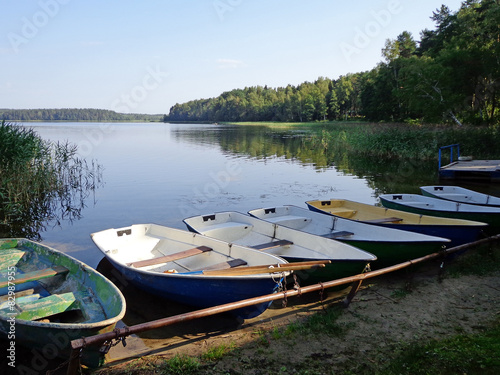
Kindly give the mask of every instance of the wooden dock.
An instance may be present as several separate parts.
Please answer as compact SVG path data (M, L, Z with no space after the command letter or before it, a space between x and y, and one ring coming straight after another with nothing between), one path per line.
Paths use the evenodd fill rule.
M480 180L494 182L500 182L500 160L458 160L439 168L439 176L441 179L464 180Z

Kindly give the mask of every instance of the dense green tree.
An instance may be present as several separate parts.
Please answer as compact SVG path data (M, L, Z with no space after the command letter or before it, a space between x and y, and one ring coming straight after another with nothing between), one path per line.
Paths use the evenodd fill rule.
M296 86L273 88L259 86L229 91L216 98L199 100L173 106L168 117L170 121L314 121L345 119L362 117L374 121L401 121L420 119L427 122L482 123L500 123L499 95L500 82L500 0L466 0L456 13L443 5L432 14L431 18L435 23L435 30L422 30L419 42L415 41L411 33L404 31L393 40L388 39L382 51L383 61L370 71L343 75L333 80L322 77L313 82L304 82Z

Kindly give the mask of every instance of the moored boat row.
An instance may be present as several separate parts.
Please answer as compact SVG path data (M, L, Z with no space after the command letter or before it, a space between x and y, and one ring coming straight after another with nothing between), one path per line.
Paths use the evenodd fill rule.
M431 191L436 197L402 194L391 194L379 196L384 208L341 199L308 201L305 208L289 205L255 209L247 212L218 212L183 219L188 231L152 224L135 224L127 227L107 229L91 234L92 240L116 269L135 286L160 297L201 308L215 306L273 293L289 280L292 273L297 276L300 284L323 282L363 273L368 267L379 268L403 262L437 252L444 248L475 241L484 233L498 233L500 229L500 207L491 207L496 197L485 198L458 190L451 192L443 187L422 187L422 192ZM20 340L28 346L35 346L46 341L46 336L77 329L79 337L113 330L114 326L124 315L125 301L120 291L106 278L82 263L55 250L27 240L8 239L0 241L0 332L7 336L10 329L8 319L14 316L19 328L17 333ZM245 319L257 316L270 306L267 302L234 311L237 316ZM95 348L82 358L90 367L102 364L103 354ZM449 201L453 196L477 202L473 205L459 201ZM15 270L15 291L11 288L12 270ZM66 355L68 348L62 348L61 354ZM438 197L441 192L447 196Z

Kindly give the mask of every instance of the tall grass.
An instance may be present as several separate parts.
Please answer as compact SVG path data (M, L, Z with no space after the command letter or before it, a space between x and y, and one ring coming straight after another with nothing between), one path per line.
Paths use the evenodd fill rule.
M89 164L77 156L77 147L68 143L53 143L45 141L33 130L17 125L3 122L0 126L0 235L5 237L10 236L18 236L36 239L40 239L40 233L48 222L59 224L61 220L73 220L79 218L85 205L85 200L89 195L101 182L101 173L100 166L93 162Z
M338 153L345 152L362 155L384 158L410 158L420 160L430 160L437 159L439 147L451 144L460 144L461 154L466 155L472 155L477 158L500 158L500 150L497 146L500 141L500 130L498 126L482 127L463 126L465 127L424 126L401 124L338 123L333 123L324 126L313 134L307 141L318 147Z

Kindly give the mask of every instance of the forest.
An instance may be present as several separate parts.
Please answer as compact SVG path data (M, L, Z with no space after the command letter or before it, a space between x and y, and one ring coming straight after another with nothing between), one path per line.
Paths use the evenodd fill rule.
M381 52L383 60L370 71L349 74L333 79L320 77L313 82L304 82L299 85L274 88L258 86L228 91L215 98L195 100L172 106L168 115L164 115L164 121L194 121L227 122L264 121L299 122L359 119L375 121L419 123L498 124L500 120L499 98L500 82L500 0L465 0L458 11L453 12L445 5L433 12L431 18L435 23L435 30L424 29L420 34L420 40L416 41L411 33L404 31L393 40L387 39Z
M95 109L87 109L65 108L63 109L0 109L0 120L9 121L47 121L94 122L134 121L160 121L164 117L161 115L134 114L124 114L109 110Z

